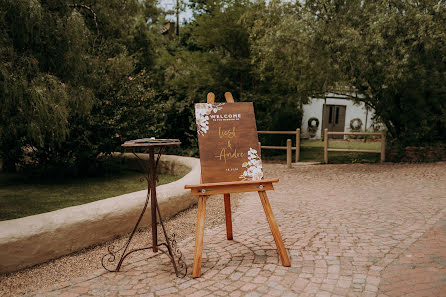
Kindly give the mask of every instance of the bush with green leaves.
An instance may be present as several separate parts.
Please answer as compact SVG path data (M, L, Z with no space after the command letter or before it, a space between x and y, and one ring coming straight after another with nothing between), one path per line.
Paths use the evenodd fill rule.
M446 142L446 45L446 3L442 1L427 0L417 1L355 1L308 0L306 1L286 2L274 1L260 2L253 14L258 16L251 30L254 57L263 73L273 73L295 88L296 96L322 96L328 92L350 96L356 102L361 101L375 110L377 119L385 124L391 142L403 147L409 145L427 145Z
M153 68L157 55L157 49L161 45L158 21L160 14L155 1L118 1L80 1L76 3L64 0L43 1L39 0L6 0L0 2L0 26L5 29L0 31L0 155L4 169L12 171L19 167L37 168L39 173L62 171L71 174L84 174L90 172L100 164L98 157L118 148L123 139L142 137L151 133L162 133L164 103L160 103L152 86L153 81L146 70ZM152 23L146 22L150 18Z
M80 0L75 2L66 0L2 0L0 4L0 132L0 156L5 170L28 168L42 174L88 174L100 171L105 157L111 152L119 149L122 141L144 137L179 138L183 144L180 153L197 154L194 102L204 102L208 92L214 92L220 101L229 90L237 101L254 101L258 130L294 130L301 126L302 106L311 97L322 96L328 92L345 94L375 110L377 119L385 125L390 137L389 147L402 148L409 146L433 145L446 142L446 36L446 5L443 1L425 0L413 2L307 0L303 1L193 0L188 2L194 14L194 19L180 27L180 36L164 44L160 31L164 19L154 0ZM273 144L284 144L285 139L269 136L261 140Z

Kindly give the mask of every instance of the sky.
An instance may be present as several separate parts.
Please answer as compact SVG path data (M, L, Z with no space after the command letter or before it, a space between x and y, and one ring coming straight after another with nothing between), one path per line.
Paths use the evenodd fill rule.
M176 6L176 2L177 0L159 0L159 7L166 11L169 10L175 11ZM184 23L186 20L190 20L192 17L192 12L189 8L185 7L185 11L180 11L180 24ZM173 13L173 15L167 15L166 18L171 21L176 21L176 17ZM187 3L187 0L179 0L183 4ZM184 6L186 5L181 5Z

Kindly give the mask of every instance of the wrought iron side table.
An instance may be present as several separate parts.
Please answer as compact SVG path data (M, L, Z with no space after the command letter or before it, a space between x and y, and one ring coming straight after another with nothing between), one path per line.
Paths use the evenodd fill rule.
M130 236L125 244L119 249L115 250L115 247L112 245L108 247L108 253L103 256L101 261L103 268L111 272L118 272L123 262L127 256L135 252L150 249L155 253L159 251L167 255L171 262L177 276L184 277L187 273L187 267L185 263L181 252L177 246L174 232L171 238L168 235L162 219L156 196L156 184L157 180L156 169L163 150L166 146L177 146L182 143L177 139L165 139L145 138L125 142L122 147L131 149L145 173L144 177L148 184L148 190L144 206ZM151 203L151 212L152 242L152 246L133 249L127 252L129 246L133 237L136 232L149 204L149 199ZM157 215L161 226L166 242L158 243L158 225ZM149 155L148 165L136 152L137 150L148 151ZM118 264L114 269L109 269L107 264L113 264L118 257L118 253L122 251ZM158 149L157 158L155 162L155 149ZM164 246L167 250L163 250ZM176 262L175 258L179 259ZM184 269L184 272L179 271Z

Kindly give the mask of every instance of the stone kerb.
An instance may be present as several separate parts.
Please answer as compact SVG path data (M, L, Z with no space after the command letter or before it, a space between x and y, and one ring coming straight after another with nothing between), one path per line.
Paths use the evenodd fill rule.
M71 253L131 231L141 210L147 195L147 189L90 203L17 219L0 222L0 273L15 271L22 268L42 263L55 258ZM196 199L190 196L190 192L184 189L184 184L197 184L200 180L200 160L195 158L166 155L160 158L160 171L168 171L178 174L182 174L189 171L184 177L174 182L157 187L157 193L158 201L163 218L172 216L196 203ZM150 220L150 210L145 215L143 222L146 227ZM132 159L132 154L115 154ZM143 155L144 159L148 155Z

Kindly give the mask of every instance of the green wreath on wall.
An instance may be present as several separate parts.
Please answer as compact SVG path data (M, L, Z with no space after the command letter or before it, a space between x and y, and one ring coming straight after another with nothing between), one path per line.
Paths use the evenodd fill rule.
M319 120L317 118L313 117L310 117L308 121L308 131L313 134L318 130L319 124Z
M362 120L358 118L355 118L350 121L350 129L353 131L360 131L363 123L362 124Z

